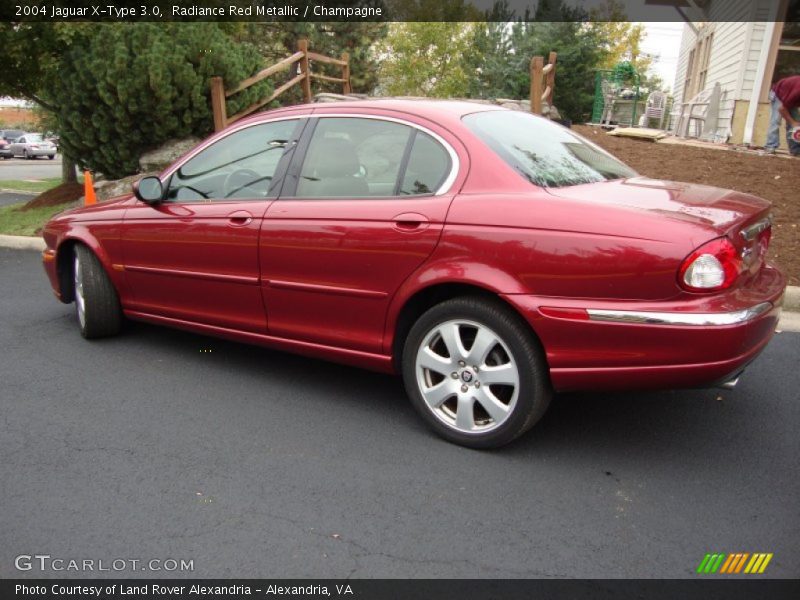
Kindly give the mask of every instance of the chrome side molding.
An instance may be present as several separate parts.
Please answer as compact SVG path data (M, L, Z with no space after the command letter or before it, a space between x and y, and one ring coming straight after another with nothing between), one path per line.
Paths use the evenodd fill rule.
M590 320L595 321L664 325L693 326L719 326L739 324L750 320L771 309L773 305L769 302L764 302L752 307L737 311L717 313L662 312L613 310L601 309L587 309Z

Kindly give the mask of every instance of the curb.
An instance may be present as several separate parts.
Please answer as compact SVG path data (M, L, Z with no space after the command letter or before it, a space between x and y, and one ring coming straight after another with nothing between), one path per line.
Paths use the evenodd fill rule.
M20 190L5 188L0 188L0 193L10 193L22 195L29 195L35 197L43 192L33 192L29 190Z
M44 240L39 237L22 236L0 235L0 247L3 247L15 249L30 250L43 251L46 246Z
M23 236L0 235L0 247L17 249L43 251L46 246L43 239L39 237ZM787 286L784 296L783 309L786 311L800 311L800 286Z

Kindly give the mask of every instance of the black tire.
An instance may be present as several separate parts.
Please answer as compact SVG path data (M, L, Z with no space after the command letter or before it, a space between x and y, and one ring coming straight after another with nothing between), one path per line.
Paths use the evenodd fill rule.
M48 159L53 160L54 160L55 156L54 154L50 154L52 155L48 155Z
M92 339L115 335L120 331L122 322L121 308L117 292L114 287L100 261L90 249L82 245L76 245L73 267L73 276L75 295L76 314L81 334L84 338Z
M462 297L446 301L431 308L419 318L410 331L403 350L402 369L406 390L413 405L430 427L443 438L459 445L479 449L500 447L514 440L531 428L543 415L549 405L552 394L546 362L541 346L523 319L500 301L475 297ZM441 333L455 326L463 360L482 363L473 365L455 361ZM432 350L438 360L443 358L450 363L437 362L431 370L418 363L418 355ZM495 383L489 381L499 369L512 374L514 384ZM423 388L425 393L448 397L438 407L430 406L423 395ZM468 416L459 425L462 403ZM479 334L487 342L477 344ZM473 339L466 351L470 331ZM496 411L497 399L502 405L500 411ZM486 347L486 352L478 350L477 346ZM481 389L481 378L485 378Z

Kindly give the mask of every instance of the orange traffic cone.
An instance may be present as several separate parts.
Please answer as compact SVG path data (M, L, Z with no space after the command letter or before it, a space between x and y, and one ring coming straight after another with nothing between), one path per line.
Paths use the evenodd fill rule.
M91 173L88 171L84 171L84 205L91 205L96 204L97 200L93 185Z

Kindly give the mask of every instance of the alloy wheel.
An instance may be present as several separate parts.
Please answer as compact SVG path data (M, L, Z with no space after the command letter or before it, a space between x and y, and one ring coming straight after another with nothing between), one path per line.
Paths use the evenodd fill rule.
M461 319L442 322L428 332L418 349L415 368L417 384L428 409L444 424L461 433L485 433L501 426L512 413L518 400L520 384L519 368L508 347L497 333L481 323Z

